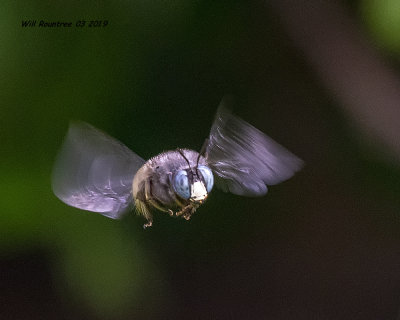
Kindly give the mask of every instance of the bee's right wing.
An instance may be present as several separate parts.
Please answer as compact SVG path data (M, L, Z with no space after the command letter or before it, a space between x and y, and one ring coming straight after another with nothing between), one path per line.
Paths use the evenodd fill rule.
M274 185L288 179L303 167L303 161L256 128L230 112L224 105L224 100L218 109L216 117L212 126L209 138L206 142L205 150L205 156L210 167L214 172L216 179L216 185L223 190L239 195L250 196L260 196L267 193L267 185Z
M53 169L52 180L53 191L57 197L68 205L85 210L97 212L103 215L114 219L119 218L128 206L132 199L132 182L135 174L145 161L120 142L86 123L82 122L72 122Z

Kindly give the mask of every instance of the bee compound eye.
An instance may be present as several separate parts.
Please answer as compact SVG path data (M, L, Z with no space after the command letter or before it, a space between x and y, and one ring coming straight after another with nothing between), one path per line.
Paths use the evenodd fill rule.
M174 176L172 182L174 190L181 198L186 199L186 200L190 198L190 191L188 178L187 173L185 170L179 170Z
M199 165L198 168L204 180L206 187L208 193L212 190L214 182L214 179L213 174L210 168L206 166L202 165Z

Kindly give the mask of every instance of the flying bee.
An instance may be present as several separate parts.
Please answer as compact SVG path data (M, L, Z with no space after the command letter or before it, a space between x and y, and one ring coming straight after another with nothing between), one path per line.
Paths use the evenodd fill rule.
M147 220L145 227L151 226L153 221L152 213L154 209L189 220L198 207L206 200L214 185L226 192L244 196L261 196L267 193L267 185L274 185L288 179L303 166L303 161L247 122L231 113L222 103L218 110L208 138L199 152L180 148L162 153L146 161L118 141L88 124L83 122L72 122L55 164L52 179L53 191L58 198L70 206L99 213L110 218L120 218L133 203L137 212Z

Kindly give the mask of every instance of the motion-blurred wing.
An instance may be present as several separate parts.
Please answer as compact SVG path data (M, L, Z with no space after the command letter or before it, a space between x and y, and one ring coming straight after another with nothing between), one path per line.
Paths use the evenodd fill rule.
M57 197L68 205L85 210L97 212L111 218L119 218L129 204L132 198L132 182L135 174L145 161L121 143L90 125L83 122L72 122L53 169L52 183L53 191Z
M267 193L267 185L273 185L288 179L303 166L303 161L294 155L257 129L243 120L234 115L222 105L218 109L211 131L205 155L209 164L216 176L216 185L225 191L228 191L238 195L253 196L259 196Z

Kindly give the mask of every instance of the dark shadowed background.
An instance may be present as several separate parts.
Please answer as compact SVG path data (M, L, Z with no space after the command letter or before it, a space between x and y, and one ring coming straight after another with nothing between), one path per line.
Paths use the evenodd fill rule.
M0 319L400 319L400 168L397 99L400 74L400 5L397 0L323 1L185 1L105 1L4 1L1 10L0 113ZM215 190L189 222L160 213L155 215L153 228L143 230L143 219L133 213L117 221L69 207L52 195L50 180L53 163L71 119L84 120L114 136L145 159L178 146L199 149L207 136L218 104L226 93L236 97L235 113L272 137L306 162L304 169L288 181L271 188L265 198L243 198ZM39 20L72 22L72 28L38 28ZM107 27L74 27L79 20L108 20ZM22 20L37 20L36 27L21 27ZM369 49L372 53L370 59L363 56ZM353 42L361 45L351 50Z

